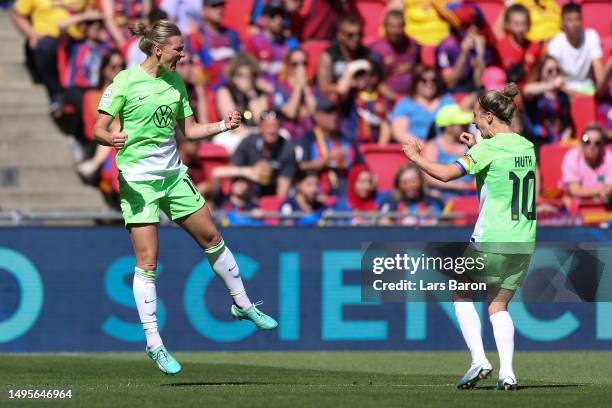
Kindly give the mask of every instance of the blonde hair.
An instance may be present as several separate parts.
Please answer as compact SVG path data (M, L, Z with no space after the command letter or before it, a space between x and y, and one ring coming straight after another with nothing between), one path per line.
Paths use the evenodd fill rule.
M183 36L177 25L168 20L159 20L150 27L147 27L143 22L137 22L129 28L129 31L132 36L141 37L139 41L139 48L148 56L152 55L154 45L161 46L168 44L168 38L172 36Z
M481 93L478 97L478 101L482 110L485 112L491 112L496 117L507 124L511 124L516 108L514 103L514 99L519 93L518 86L514 83L507 83L502 92L492 90Z

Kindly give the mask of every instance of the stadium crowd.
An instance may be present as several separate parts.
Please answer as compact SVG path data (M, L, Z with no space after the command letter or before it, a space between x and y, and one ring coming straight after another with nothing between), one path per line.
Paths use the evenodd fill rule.
M74 1L16 0L12 5L14 25L26 36L27 65L35 81L42 83L48 92L50 113L69 138L74 149L78 172L86 181L98 184L111 203L117 201L118 184L113 149L92 143L92 127L101 93L118 71L145 60L136 39L129 36L127 28L138 20L150 25L161 18L175 20L184 34L187 55L176 68L186 84L194 113L199 121L218 121L227 111L240 110L244 124L239 129L218 135L210 141L196 143L179 140L181 158L210 207L223 210L230 225L262 225L261 211L277 211L283 215L300 214L280 222L287 224L318 224L326 208L354 215L336 220L335 224L391 224L436 223L436 216L445 212L477 212L476 183L471 175L447 184L428 177L402 157L401 143L413 137L422 140L427 158L449 164L463 155L467 148L458 141L462 131L478 132L471 124L474 98L479 90L502 89L506 82L516 82L521 90L513 128L533 142L540 157L537 208L543 218L607 209L612 193L612 156L606 145L612 134L612 59L605 64L612 44L610 7L601 16L606 32L585 27L580 3L550 0L463 1L459 0L78 0ZM373 221L362 214L375 211L386 214Z

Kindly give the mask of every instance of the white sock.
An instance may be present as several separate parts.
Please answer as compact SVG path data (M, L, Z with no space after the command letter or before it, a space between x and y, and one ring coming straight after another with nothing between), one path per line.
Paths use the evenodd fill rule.
M212 248L206 249L206 253L213 269L217 275L224 283L233 299L234 303L240 308L244 310L250 308L252 304L246 293L240 274L239 268L231 251L225 245L223 239L221 242Z
M481 324L480 319L473 302L469 301L455 301L454 304L456 316L458 321L464 338L472 358L472 364L483 363L488 361L485 355L481 334Z
M511 317L507 311L500 311L490 316L490 320L493 327L494 336L498 351L500 363L499 378L503 379L509 376L516 379L513 369L514 336L514 326Z
M145 334L148 347L152 350L164 345L158 332L156 312L157 308L157 298L155 282L155 271L147 271L137 267L136 266L133 283L133 291L135 300L140 318Z

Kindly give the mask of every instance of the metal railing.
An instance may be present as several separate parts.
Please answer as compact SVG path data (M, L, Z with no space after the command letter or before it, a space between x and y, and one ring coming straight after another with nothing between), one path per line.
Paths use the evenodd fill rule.
M400 212L363 212L337 211L329 209L322 212L316 225L321 226L369 226L401 225L416 226L443 226L454 225L473 226L476 220L476 216L457 213L445 213L441 214ZM21 210L13 211L0 211L0 226L51 225L95 225L122 224L123 220L122 214L118 211L100 212L41 212ZM260 212L256 214L238 213L241 217L253 220L264 221L274 220L275 225L293 225L295 221L313 215L312 213L298 212L289 213L273 212ZM561 215L538 220L539 225L558 226L576 226L583 225L583 217L574 215ZM226 211L213 211L213 217L216 222L224 226L233 226ZM174 225L171 221L161 212L161 225Z

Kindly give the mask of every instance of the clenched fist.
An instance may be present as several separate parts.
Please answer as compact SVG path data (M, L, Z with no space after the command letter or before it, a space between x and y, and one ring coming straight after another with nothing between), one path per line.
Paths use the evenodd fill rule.
M119 150L123 148L128 138L128 134L123 132L118 132L116 133L112 133L110 143L112 147L114 147Z
M228 130L233 130L237 128L241 125L241 114L237 111L232 111L234 112L227 113L225 118L224 119L225 124Z
M475 136L467 132L463 132L460 136L459 138L461 142L465 144L469 147L471 147L476 144L476 140Z

